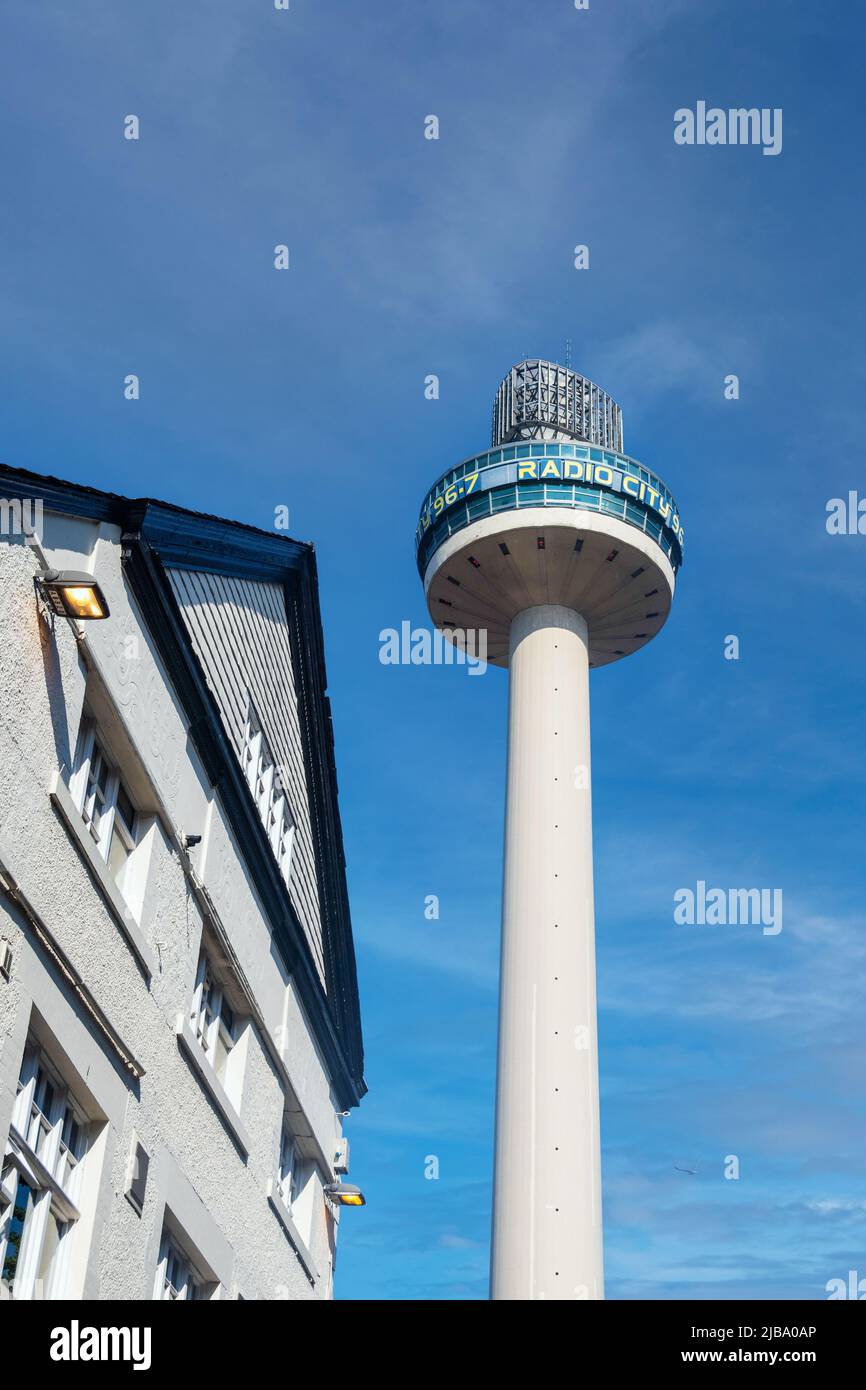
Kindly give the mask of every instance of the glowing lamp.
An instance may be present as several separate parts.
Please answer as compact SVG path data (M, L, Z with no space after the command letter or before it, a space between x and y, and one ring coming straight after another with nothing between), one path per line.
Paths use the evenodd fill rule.
M366 1205L364 1196L360 1189L354 1185L342 1182L335 1182L324 1185L324 1191L326 1196L337 1205L358 1207Z
M107 618L110 611L100 587L93 577L85 572L52 570L38 577L37 582L40 593L53 611L59 615L80 620L94 620Z

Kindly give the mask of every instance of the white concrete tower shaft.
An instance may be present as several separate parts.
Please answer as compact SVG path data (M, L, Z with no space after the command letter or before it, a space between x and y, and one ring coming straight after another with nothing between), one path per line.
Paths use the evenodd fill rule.
M431 620L462 651L483 633L488 663L511 671L503 897L491 1294L496 1300L603 1299L603 1273L590 758L589 674L640 651L659 634L670 613L683 554L683 524L673 496L658 474L622 452L622 413L613 398L582 374L543 359L526 359L511 369L496 392L492 447L449 468L424 497L416 531L416 556Z
M518 612L510 625L510 690L502 934L491 1293L496 1300L602 1299L603 1283L590 757L588 628L584 619L572 608L544 603Z

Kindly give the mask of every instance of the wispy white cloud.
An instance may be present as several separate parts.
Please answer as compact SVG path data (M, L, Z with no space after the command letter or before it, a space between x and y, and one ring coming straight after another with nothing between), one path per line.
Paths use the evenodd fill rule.
M600 343L594 357L598 365L594 368L600 380L615 383L617 398L627 400L638 416L650 404L656 405L668 393L675 392L680 399L687 395L706 401L722 400L721 381L729 372L744 373L755 363L757 344L724 324L706 322L702 333L700 319L692 315L685 319L664 319L644 324L618 339Z

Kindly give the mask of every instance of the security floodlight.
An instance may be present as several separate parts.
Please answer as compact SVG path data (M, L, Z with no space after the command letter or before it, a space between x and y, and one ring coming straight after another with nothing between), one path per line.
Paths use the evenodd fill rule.
M334 1182L325 1185L323 1189L326 1196L337 1205L358 1207L366 1205L364 1195L357 1186L342 1182Z
M110 610L100 587L93 577L85 572L51 570L37 577L36 581L39 592L56 614L79 620L92 620L108 618Z

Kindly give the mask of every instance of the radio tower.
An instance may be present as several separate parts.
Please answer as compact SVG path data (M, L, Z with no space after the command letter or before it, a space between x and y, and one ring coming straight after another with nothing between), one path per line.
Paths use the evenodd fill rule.
M416 535L417 560L431 617L460 647L468 630L487 630L488 660L510 670L510 688L503 890L491 1297L505 1300L603 1298L603 1280L589 719L589 671L629 655L656 637L668 615L682 558L683 532L676 504L661 479L622 452L622 412L609 395L576 372L548 361L526 360L511 369L497 390L491 448L444 473L425 499Z

